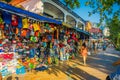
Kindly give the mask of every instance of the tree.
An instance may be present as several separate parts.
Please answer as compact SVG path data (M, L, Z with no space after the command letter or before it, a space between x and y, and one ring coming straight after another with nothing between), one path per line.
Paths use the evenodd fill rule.
M100 22L102 22L103 20L110 19L110 18L113 18L114 16L119 16L119 19L120 19L120 0L87 0L87 2L86 2L86 6L90 6L91 8L93 8L93 11L90 12L89 15L95 14L94 13L99 13L100 14ZM113 10L113 8L115 8L116 7L116 10ZM112 15L113 15L113 16ZM112 16L112 17L111 16Z
M89 0L86 2L86 6L91 6L89 7L93 8L93 12L92 10L89 14L91 15L95 13L99 13L100 15L100 23L104 20L105 20L108 28L109 28L110 32L110 38L114 43L116 46L117 47L119 47L120 45L119 41L120 43L120 0ZM116 8L115 10L113 9Z
M79 0L62 0L65 2L66 6L72 8L72 9L77 8L81 7L80 6L80 4Z
M114 43L116 46L116 47L120 47L120 21L118 16L113 16L113 18L106 21L106 27L108 27L110 31L111 35L110 33L110 38Z
M100 21L99 25L104 21L102 20L106 21L107 26L110 30L110 34L111 32L110 36L111 40L116 44L114 45L120 46L120 0L87 0L85 4L87 6L89 6L94 9L90 12L89 11L89 16L94 15L92 14L99 13L100 15ZM65 1L67 5L70 5L73 4L71 5L75 4L71 2L75 0L63 0ZM80 1L78 1L79 3L80 5ZM68 7L73 8L71 6ZM113 9L116 8L115 10Z
M91 6L89 7L93 8L93 11L89 12L89 16L93 15L91 14L99 13L100 15L100 22L102 22L102 21L113 17L110 16L114 15L119 16L119 20L120 18L120 0L87 0L85 4L87 6ZM80 0L64 0L65 4L69 7L73 9L76 8L80 7ZM115 12L113 9L116 5L118 7L115 7L119 9L115 9L117 10Z

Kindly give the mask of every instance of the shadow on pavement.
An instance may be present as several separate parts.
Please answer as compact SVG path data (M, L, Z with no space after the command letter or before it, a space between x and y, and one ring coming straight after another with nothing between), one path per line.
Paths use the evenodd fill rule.
M92 56L89 57L87 62L90 66L91 67L99 70L105 73L110 74L110 73L115 71L117 68L117 66L112 66L113 62L117 61L119 59L120 55L120 54L118 55L114 53L107 53L105 52L104 54L100 54ZM116 57L116 55L117 55L117 56Z
M82 65L82 61L83 62L81 55L80 57L76 57L76 59L68 61L60 61L58 65L56 65L50 64L53 66L49 66L51 67L47 70L45 70L50 78L49 80L66 80L66 79L69 80L101 80L97 78L98 77L92 76L95 74L91 75L89 74L90 72L85 71L87 70L82 70L82 69L78 67L78 66L85 67L83 68L85 69L85 68L86 67ZM107 53L105 54L100 54L92 55L88 56L87 62L88 66L87 67L93 68L98 70L104 73L107 73L108 74L112 72L117 68L113 66L112 67L112 63L118 59L118 57L116 56L112 56L115 55L111 53ZM35 76L35 78L38 73L39 75L39 72L42 73L39 71L33 74L32 72L31 76ZM42 78L42 75L41 75L37 77L41 77L40 79L43 80ZM6 80L11 80L11 77L10 77ZM119 54L116 55L120 56ZM46 75L45 77L47 77ZM65 79L63 79L64 77ZM20 78L19 80L21 80ZM29 80L28 78L27 80ZM33 78L32 80L34 80ZM51 78L52 76L52 79Z
M74 67L70 66L67 62L64 61L64 62L60 64L57 66L52 66L50 70L48 70L46 71L50 74L53 74L57 76L59 76L60 71L61 72L65 74L66 74L67 80L101 80L97 78L84 71L79 68L76 67L78 65L73 65ZM73 59L73 61L74 61L74 60Z
M84 71L79 68L75 67L77 68L74 68L70 67L68 71L69 72L73 75L77 76L80 80L99 80L99 79L91 75ZM79 80L74 77L74 76L72 78L75 80ZM69 71L70 70L72 71Z

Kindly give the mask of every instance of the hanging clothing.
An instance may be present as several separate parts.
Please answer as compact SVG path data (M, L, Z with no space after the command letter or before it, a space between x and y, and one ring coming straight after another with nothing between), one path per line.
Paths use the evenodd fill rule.
M18 25L18 17L16 15L12 15L12 23L11 21L12 26L17 27Z
M28 36L27 35L28 30L24 29L21 31L21 36L24 37Z
M2 12L3 21L7 24L11 24L12 18L11 14L7 12Z
M34 32L39 31L40 31L40 25L39 27L37 23L34 23L33 26Z
M37 42L38 40L38 38L34 36L31 36L30 39L32 42Z
M19 32L19 29L17 27L15 33L16 34L20 33Z
M50 35L47 35L47 39L50 40L52 40L52 35L48 34Z
M41 48L39 46L36 50L38 54L37 55L40 59L41 52Z
M26 18L24 18L23 20L22 18L23 28L28 29L29 25L28 23L28 19Z
M30 52L29 56L30 58L34 58L35 54L35 49L33 47L31 50L30 48Z
M30 24L28 29L31 31L33 30L33 24Z
M1 15L0 17L0 24L4 24L2 23L4 22Z
M18 28L21 29L23 25L22 24L22 17L19 17L18 22Z

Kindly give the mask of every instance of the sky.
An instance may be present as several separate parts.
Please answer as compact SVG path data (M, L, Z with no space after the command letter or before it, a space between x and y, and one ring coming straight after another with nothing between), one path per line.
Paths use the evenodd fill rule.
M88 7L90 6L85 6L85 2L88 0L79 0L80 2L80 8L76 8L72 10L76 13L82 18L86 21L95 22L95 23L99 23L100 16L98 15L100 14L96 14L89 16L89 13L88 12L92 11L92 8ZM63 2L63 0L59 0L62 2Z
M80 1L80 8L75 8L75 9L73 9L74 12L77 13L80 17L83 18L84 20L92 22L92 23L99 23L99 20L100 20L100 15L97 13L91 15L90 17L88 12L91 12L94 9L89 7L89 6L85 6L85 3L87 0L79 0ZM117 10L120 9L120 6L117 6L116 4L113 6L113 12ZM109 16L109 17L112 17L112 15ZM105 23L104 21L103 23ZM62 1L62 0L61 0ZM108 15L107 16L108 16Z
M89 17L89 13L87 12L91 12L93 9L88 6L85 6L85 2L88 0L79 0L81 4L80 8L77 8L73 10L73 11L79 15L79 16L85 20L91 21L91 22L95 23L99 23L100 17L101 16L97 13L90 16ZM119 7L117 4L114 4L113 7L113 12L118 11L116 10L120 9L120 5ZM109 15L106 16L109 16L110 18L114 15L113 14ZM103 23L105 23L104 21Z
M80 0L80 4L81 2L80 8L77 8L73 10L73 11L79 15L79 16L85 20L87 20L94 23L94 22L97 23L99 22L100 17L99 13L98 15L97 13L90 16L89 17L89 13L87 12L91 12L93 9L88 6L85 6L85 2L88 0Z

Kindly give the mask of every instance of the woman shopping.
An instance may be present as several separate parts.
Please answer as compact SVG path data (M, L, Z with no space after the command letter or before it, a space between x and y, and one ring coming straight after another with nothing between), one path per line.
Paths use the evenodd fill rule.
M81 51L80 51L83 58L83 64L86 65L86 62L88 50L86 45L87 44L83 43L81 49Z

